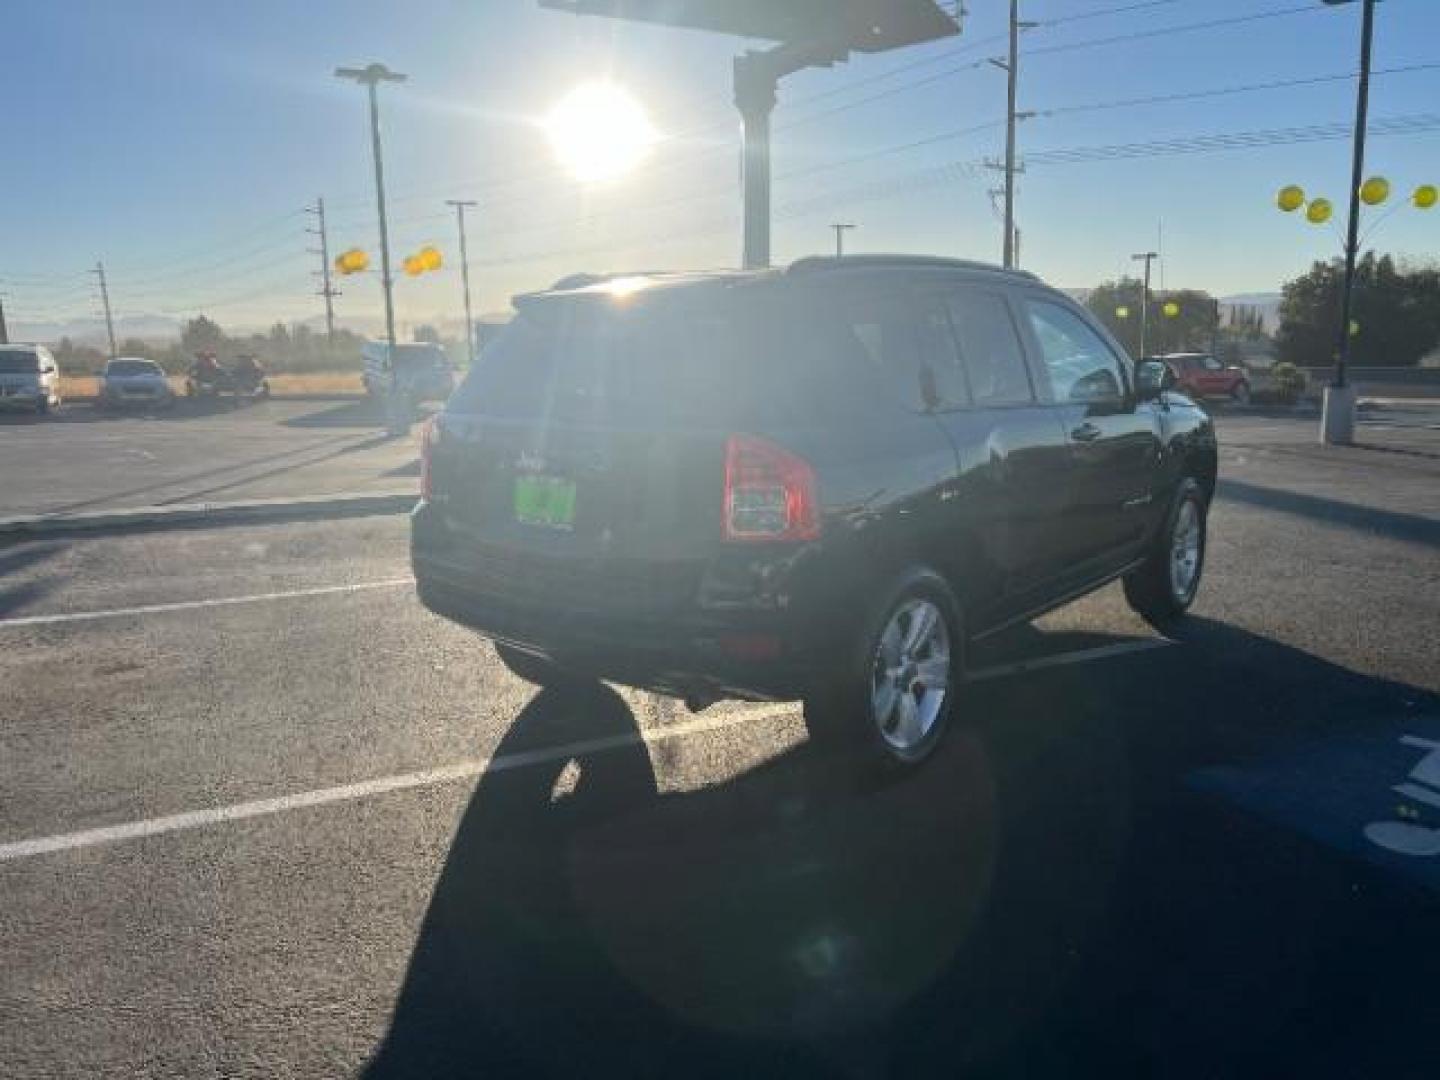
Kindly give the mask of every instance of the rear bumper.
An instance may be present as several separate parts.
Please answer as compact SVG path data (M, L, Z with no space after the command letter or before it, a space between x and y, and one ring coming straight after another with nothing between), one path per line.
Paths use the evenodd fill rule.
M168 389L161 390L147 390L103 391L100 395L100 400L112 405L165 403L174 400L174 392Z
M0 394L0 409L6 408L17 409L33 409L41 402L51 399L48 391L39 389L10 390Z
M731 604L719 609L700 604L698 588L694 603L659 613L589 607L511 594L493 579L482 578L452 561L412 544L412 563L419 599L429 610L496 641L551 658L563 665L622 683L680 696L706 696L764 700L790 700L805 696L823 668L796 610L771 610Z

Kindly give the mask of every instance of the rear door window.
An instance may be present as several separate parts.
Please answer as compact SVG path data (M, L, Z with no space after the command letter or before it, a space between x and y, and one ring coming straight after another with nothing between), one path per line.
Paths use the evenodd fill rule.
M971 397L975 405L982 407L1011 406L1033 403L1035 397L1022 346L1007 304L1001 295L965 288L949 295L947 304L962 358Z
M914 411L926 411L935 405L934 373L929 363L928 348L922 346L922 323L906 294L877 294L866 291L827 297L826 320L835 336L830 346L847 364L860 360L903 406Z
M915 315L923 363L921 371L922 397L941 411L967 406L970 402L970 396L958 346L944 297L940 295L923 294L917 298Z

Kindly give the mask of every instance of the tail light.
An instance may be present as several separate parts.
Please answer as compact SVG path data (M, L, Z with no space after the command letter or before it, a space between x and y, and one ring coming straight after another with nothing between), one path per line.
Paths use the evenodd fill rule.
M820 534L820 525L816 478L813 468L802 458L766 440L747 435L733 435L727 440L724 501L724 536L727 541L800 541L816 539Z
M431 499L433 494L432 473L432 459L434 444L438 434L437 427L439 417L431 418L423 424L421 431L421 445L420 498L427 501Z

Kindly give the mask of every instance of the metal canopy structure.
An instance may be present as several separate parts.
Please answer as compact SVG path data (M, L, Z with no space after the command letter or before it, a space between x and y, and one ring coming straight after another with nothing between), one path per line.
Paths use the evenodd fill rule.
M539 0L544 8L694 29L789 44L810 44L822 40L860 52L879 52L957 34L957 22L932 0Z
M542 8L721 33L777 43L768 49L748 51L734 59L734 91L743 126L744 229L743 264L747 269L768 266L770 259L770 125L779 79L796 71L845 61L851 52L877 53L959 34L958 16L950 14L935 0L538 0Z

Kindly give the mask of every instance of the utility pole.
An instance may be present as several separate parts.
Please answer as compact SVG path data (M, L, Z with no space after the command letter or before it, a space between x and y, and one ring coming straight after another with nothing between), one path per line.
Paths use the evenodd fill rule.
M1139 349L1140 355L1136 358L1138 362L1143 362L1146 357L1147 349L1149 305L1149 296L1151 284L1152 264L1159 256L1158 252L1146 252L1132 255L1132 259L1136 261L1144 260L1145 266L1141 302L1141 323Z
M1019 19L1019 0L1010 0L1008 60L991 59L990 63L1007 72L1007 119L1006 152L1003 168L1005 173L1004 194L1004 223L1003 266L1012 270L1017 264L1015 214L1015 179L1018 171L1016 146L1018 121L1034 117L1034 112L1017 112L1019 52L1019 41L1021 31L1035 27L1038 23Z
M1360 66L1353 145L1353 154L1345 260L1335 373L1332 385L1325 390L1322 411L1321 442L1331 444L1349 444L1353 439L1356 394L1353 387L1347 383L1347 370L1351 349L1351 325L1355 271L1359 245L1360 189L1363 182L1374 33L1375 0L1363 0ZM1325 0L1326 4L1337 5L1350 0Z
M472 315L470 285L468 270L468 255L466 243L465 212L466 208L475 208L478 204L472 200L446 200L447 205L453 206L456 210L460 249L468 363L473 368L475 360L475 328Z
M97 275L104 311L110 350L110 357L114 358L118 351L115 336L112 312L108 292L108 287L104 269L103 262L97 261L96 268L91 272Z
M409 429L408 409L401 400L396 361L397 352L393 300L393 284L390 262L387 219L385 205L383 164L377 89L380 82L404 82L406 75L390 71L385 65L376 62L362 69L350 68L337 68L334 73L336 77L352 80L367 87L381 254L381 270L388 349L387 357L390 374L389 432L394 435L404 435Z
M843 234L845 230L854 229L856 226L852 223L833 223L830 227L835 233L835 256L838 258L843 256Z
M320 249L309 249L320 256L322 287L320 294L325 300L327 335L327 343L333 346L334 340L334 319L333 298L341 293L332 287L328 242L323 197L317 197L315 207L305 207L306 212L316 214L318 228L307 228L306 232L319 237Z
M8 328L6 322L4 308L4 299L7 294L0 294L0 344L9 344Z

